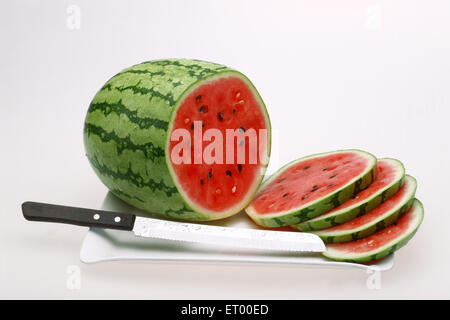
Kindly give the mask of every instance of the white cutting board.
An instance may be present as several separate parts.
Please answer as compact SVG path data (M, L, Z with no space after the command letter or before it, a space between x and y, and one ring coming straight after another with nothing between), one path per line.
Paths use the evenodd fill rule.
M270 264L298 266L353 268L385 271L391 269L394 263L394 255L390 256L376 264L368 265L331 261L318 254L302 254L249 249L235 248L224 246L197 244L138 237L134 237L134 232L91 228L88 232L83 242L80 254L81 261L85 263L95 263L108 261L129 260L141 260L151 262L163 261L178 262L203 263L207 262L222 263ZM109 192L105 198L102 206L104 210L141 214L138 210L126 204ZM259 228L242 212L230 218L215 222L209 222L208 224L224 226L230 226L244 228Z

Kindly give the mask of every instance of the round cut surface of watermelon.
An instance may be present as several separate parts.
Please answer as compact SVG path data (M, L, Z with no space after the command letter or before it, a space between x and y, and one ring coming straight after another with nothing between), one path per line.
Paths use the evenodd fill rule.
M214 77L203 82L189 91L175 112L170 130L171 134L181 129L189 133L188 144L190 152L189 160L177 164L171 156L168 162L169 167L180 192L192 208L209 216L222 218L238 212L250 201L263 177L264 170L267 164L261 155L268 156L267 136L270 130L269 120L262 101L259 96L246 79L235 73L230 73ZM180 142L176 139L172 139L168 142L167 153L173 155ZM227 140L227 134L228 130L241 135L234 138L231 145ZM205 138L212 132L214 137ZM239 153L244 154L243 158L238 158ZM256 157L250 158L253 150ZM253 142L256 150L251 148ZM217 147L211 152L213 146ZM227 158L231 153L233 157ZM228 149L232 145L232 150Z
M246 210L247 214L258 224L268 227L278 227L302 222L335 208L366 187L372 182L376 175L376 160L373 155L359 150L345 150L315 155L297 160L286 165L265 182L256 196Z

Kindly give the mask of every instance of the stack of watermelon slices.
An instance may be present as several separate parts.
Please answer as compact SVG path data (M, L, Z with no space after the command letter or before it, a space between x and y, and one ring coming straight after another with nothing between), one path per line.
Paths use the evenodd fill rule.
M290 225L293 229L317 234L327 245L327 251L323 254L330 259L341 261L365 263L381 259L405 245L413 236L423 220L424 212L421 202L415 198L417 182L411 175L405 175L404 165L396 159L377 159L369 153L359 150L344 150L310 156L292 162L283 167L265 182L246 210L247 214L259 225L272 228Z

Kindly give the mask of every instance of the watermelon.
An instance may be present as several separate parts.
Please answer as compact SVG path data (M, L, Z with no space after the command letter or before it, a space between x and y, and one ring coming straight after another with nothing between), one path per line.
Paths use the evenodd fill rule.
M265 227L280 227L300 223L324 213L340 205L368 186L376 178L376 158L369 153L358 150L343 150L339 151L318 154L299 159L289 163L272 175L261 187L259 191L246 210L247 214L258 224Z
M345 202L336 208L319 216L299 224L292 226L295 228L304 231L318 230L328 228L348 221L364 214L370 211L391 197L399 190L403 183L405 172L404 167L400 161L393 159L379 159L377 162L377 175L375 180L371 183L369 187L359 193L351 199Z
M398 219L398 217L410 208L413 202L415 193L417 186L416 180L412 176L406 175L404 183L397 193L393 195L390 199L386 201L374 209L363 215L354 219L339 225L325 229L310 232L319 236L324 242L331 243L351 241L365 237L384 228L393 223Z
M327 249L323 254L324 256L334 260L349 262L365 263L383 258L404 246L415 234L423 220L424 216L424 211L423 206L419 200L415 199L410 209L405 213L394 223L365 238L349 242L330 244L327 245Z
M112 193L127 203L145 211L180 220L215 220L235 214L244 208L255 194L266 168L270 150L270 122L264 103L250 80L239 72L222 65L197 60L177 59L146 61L123 70L114 76L97 92L88 109L84 127L84 141L87 157L96 174ZM219 156L227 144L211 146L217 141L216 133L225 137L229 129L240 134L233 136L233 157L222 160ZM246 143L254 133L258 133L258 152L256 160L250 161L250 145L246 154ZM239 152L238 147L242 152L243 158L237 160ZM206 139L207 132L215 133ZM197 133L200 138L199 144L195 137ZM206 153L213 157L207 161Z

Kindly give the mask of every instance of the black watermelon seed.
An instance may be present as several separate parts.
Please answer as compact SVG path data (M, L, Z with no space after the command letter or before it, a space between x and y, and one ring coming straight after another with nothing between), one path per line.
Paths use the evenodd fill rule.
M352 195L352 199L358 198L357 197L357 195Z
M191 130L194 130L194 124L192 123L190 127Z
M306 170L310 168L310 167L311 166L307 166L302 169Z
M222 121L223 119L223 117L222 113L219 112L217 115L219 120Z
M212 170L211 168L208 172L208 178L211 179L212 177Z
M312 189L312 191L316 191L318 188L317 184L316 186L315 184Z
M338 175L336 174L330 177L330 179L332 179L336 177Z
M306 196L305 194L302 198L302 200L304 200L308 198L307 194Z
M327 187L329 188L335 185L333 184L329 184Z
M203 185L204 183L204 182L203 178L200 178L200 184Z
M329 168L324 168L323 171L327 171L328 169Z
M230 170L226 170L226 175L231 177L232 175L232 174Z
M286 197L290 194L288 193L286 193L282 196L285 197Z
M202 97L203 96L199 95L194 99L198 102L201 100Z
M235 108L232 110L233 114L235 114L236 113L236 109Z
M239 164L237 166L238 171L241 172L242 170L242 166L243 165Z
M200 114L201 113L204 113L206 108L205 107L203 104L199 109Z

